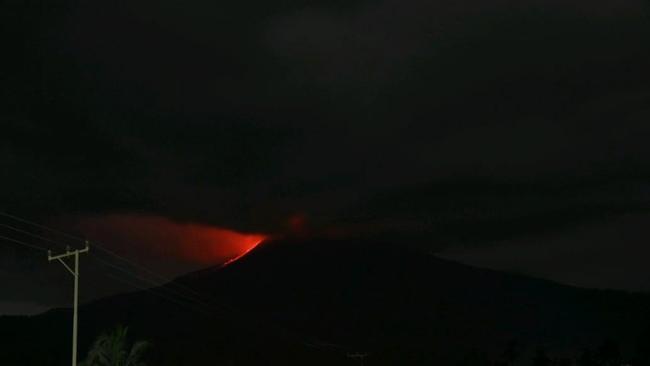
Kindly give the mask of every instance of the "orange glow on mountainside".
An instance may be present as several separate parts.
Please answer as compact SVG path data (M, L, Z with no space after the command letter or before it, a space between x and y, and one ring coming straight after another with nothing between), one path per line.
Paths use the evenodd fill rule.
M167 258L205 265L231 263L249 252L265 239L267 235L252 233L243 233L224 228L194 223L182 223L158 216L149 216L124 214L118 215L110 215L79 219L76 224L78 230L86 234L90 238L111 243L118 252L135 256L162 259Z
M261 239L244 252L241 254L225 262L222 266L223 267L227 266L236 261L247 255L247 254L258 246L264 239Z

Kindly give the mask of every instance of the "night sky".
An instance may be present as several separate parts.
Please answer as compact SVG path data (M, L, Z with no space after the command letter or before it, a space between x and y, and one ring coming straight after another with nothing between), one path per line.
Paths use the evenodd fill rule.
M104 243L111 250L171 276L217 264L233 258L265 238L285 235L357 238L380 237L474 265L520 273L585 287L650 291L650 36L650 2L641 0L382 0L190 1L152 0L80 1L5 0L0 5L2 52L0 79L0 211ZM43 254L0 239L0 313L28 313L69 303L69 276ZM56 250L62 249L6 227L30 228L4 215L0 220L0 235ZM92 262L83 262L97 290L82 295L82 300L124 289L95 278ZM64 243L63 238L49 233L47 238Z

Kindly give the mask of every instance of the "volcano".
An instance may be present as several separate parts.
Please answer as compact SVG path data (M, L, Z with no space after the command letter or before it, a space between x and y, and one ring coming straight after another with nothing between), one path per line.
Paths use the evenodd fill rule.
M542 347L571 354L609 338L617 340L624 348L632 345L649 323L647 317L650 301L647 295L577 288L523 276L475 268L443 259L397 243L358 240L287 239L264 242L242 257L226 266L217 266L183 276L160 288L110 297L83 306L80 314L81 356L98 333L118 323L127 324L138 337L150 339L156 348L150 364L161 365L238 364L249 365L276 364L351 364L348 353L366 352L372 364L458 364L469 353L476 350L495 358L513 340L531 349ZM0 317L3 349L1 358L22 365L66 365L70 310L58 309L33 317Z

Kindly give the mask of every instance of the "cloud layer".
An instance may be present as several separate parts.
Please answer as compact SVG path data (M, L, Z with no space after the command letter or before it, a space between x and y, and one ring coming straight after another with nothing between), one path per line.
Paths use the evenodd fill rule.
M189 2L140 0L105 3L58 2L36 9L28 2L3 3L3 42L12 57L3 58L2 131L0 135L1 201L6 210L41 221L70 214L115 232L125 229L120 214L149 218L135 220L151 235L160 224L166 237L190 235L172 222L189 222L243 232L283 233L291 229L293 217L306 217L311 230L350 235L397 235L436 249L460 244L487 245L504 240L525 240L590 222L598 223L626 214L642 214L648 210L648 125L650 98L648 3L638 0L604 1L425 1L417 0L218 3L200 0ZM155 248L177 251L179 239ZM195 254L178 252L182 259ZM153 241L136 235L137 241Z

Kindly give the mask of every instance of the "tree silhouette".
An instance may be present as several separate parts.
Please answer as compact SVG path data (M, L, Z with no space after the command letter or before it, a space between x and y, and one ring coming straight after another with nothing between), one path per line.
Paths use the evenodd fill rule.
M581 354L577 361L577 365L580 366L595 366L596 364L592 351L589 349L584 349Z
M503 352L499 357L499 359L496 363L496 365L502 365L506 366L513 365L517 360L521 354L520 345L516 340L511 340L507 345L505 350Z
M634 366L650 366L650 328L648 328L643 332L637 337L635 355Z
M95 340L91 348L85 361L80 364L80 366L146 366L142 360L142 356L145 350L149 347L149 343L144 341L135 342L129 349L127 342L128 327L118 326L112 332L103 334Z
M606 366L619 366L621 363L621 354L620 349L618 343L610 339L603 342L597 349L597 356L599 360L601 365Z
M565 357L558 357L553 360L553 365L558 366L571 366L573 365L572 360L571 358Z
M547 354L546 350L542 348L538 348L535 353L535 355L533 359L533 366L547 366L551 365L551 360Z
M462 360L458 364L458 366L486 366L490 365L489 359L485 353L474 348L467 352L464 356Z

